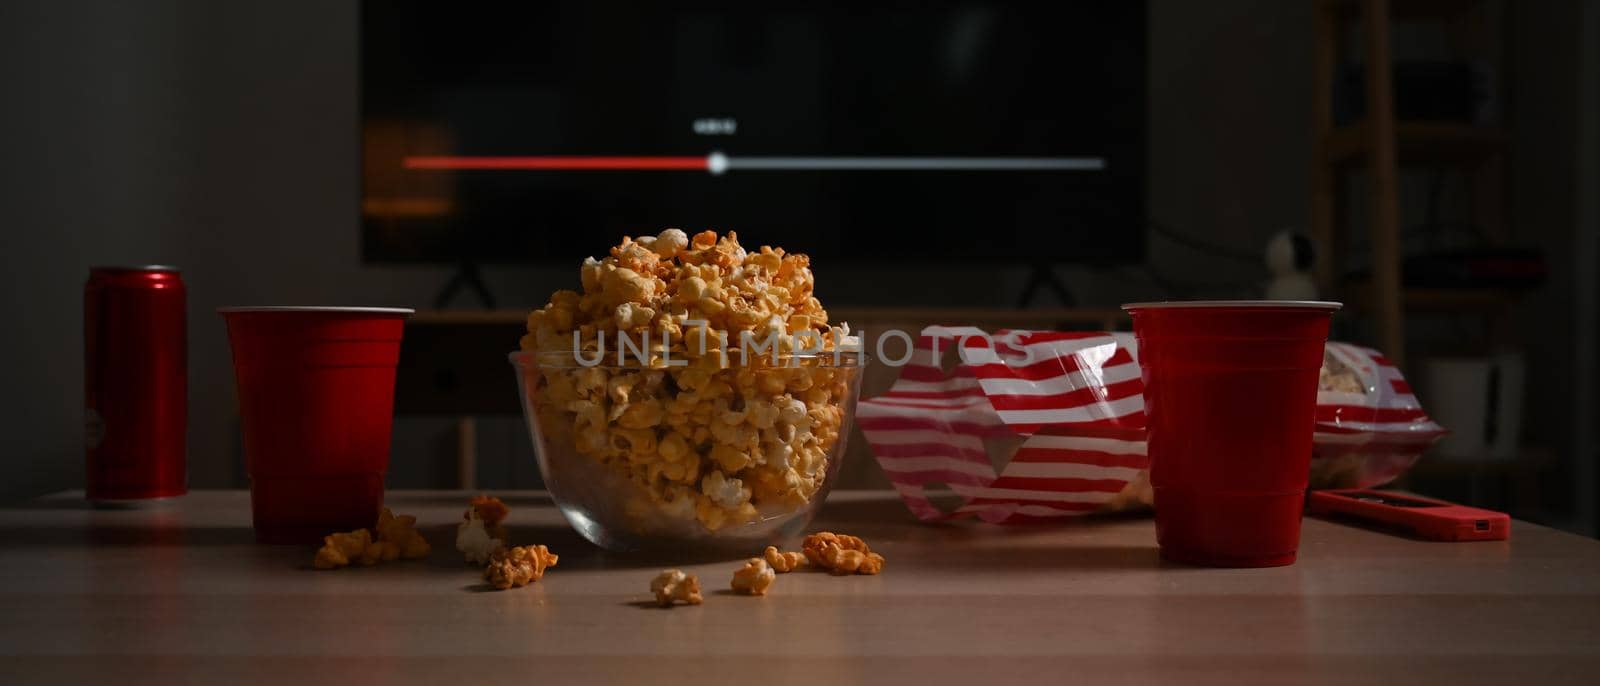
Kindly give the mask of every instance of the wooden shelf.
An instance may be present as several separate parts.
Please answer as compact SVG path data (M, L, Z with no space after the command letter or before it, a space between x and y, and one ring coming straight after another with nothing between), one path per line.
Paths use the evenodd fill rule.
M1447 122L1397 122L1395 126L1397 156L1401 164L1456 162L1476 162L1501 152L1504 146L1504 135L1498 128ZM1327 134L1322 142L1322 153L1329 164L1348 165L1363 162L1367 156L1370 138L1365 121L1338 127Z
M1360 169L1366 176L1371 284L1365 293L1347 293L1347 299L1373 321L1373 342L1392 359L1405 363L1405 313L1410 310L1463 311L1488 317L1490 337L1505 331L1507 295L1485 290L1404 289L1400 183L1402 166L1455 167L1469 179L1473 222L1498 236L1504 224L1505 157L1506 135L1502 127L1446 121L1398 121L1395 112L1394 60L1391 40L1394 24L1403 21L1432 24L1450 34L1452 59L1493 58L1497 73L1506 73L1504 39L1495 10L1504 6L1487 0L1316 0L1313 21L1313 133L1314 137L1310 232L1329 257L1318 262L1317 280L1335 292L1345 270L1342 263L1348 223L1341 218L1349 209L1351 195L1344 190L1349 173ZM1357 59L1363 72L1365 114L1360 120L1341 126L1334 123L1333 91L1339 65ZM1507 101L1503 84L1493 96L1500 102Z

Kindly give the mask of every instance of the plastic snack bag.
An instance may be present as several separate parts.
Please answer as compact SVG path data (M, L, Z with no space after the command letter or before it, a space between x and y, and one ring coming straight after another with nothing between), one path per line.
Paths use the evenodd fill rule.
M881 396L860 401L856 419L882 468L912 512L924 520L974 516L991 523L1021 523L1151 506L1145 446L1145 416L1136 344L1132 333L1001 331L991 334L971 327L931 327L924 329L893 388ZM1385 483L1403 473L1444 431L1425 416L1396 368L1371 349L1330 342L1321 385L1312 469L1312 487L1365 487ZM960 500L953 509L936 505L929 487L942 484Z
M1391 482L1405 472L1446 430L1428 417L1397 367L1375 350L1345 343L1327 343L1319 389L1310 483L1310 488L1368 488Z

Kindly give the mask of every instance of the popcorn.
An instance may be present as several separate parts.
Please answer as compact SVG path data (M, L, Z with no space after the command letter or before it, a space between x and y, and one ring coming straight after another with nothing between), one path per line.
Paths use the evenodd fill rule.
M824 531L808 535L802 540L802 552L811 564L825 566L824 556L825 550L831 547L836 548L863 551L870 550L865 541L856 536L842 535Z
M651 248L661 259L671 259L688 246L688 238L685 232L678 229L670 228L661 232L655 239Z
M398 559L417 559L426 557L431 551L431 547L423 536L415 530L415 518L409 515L397 516L387 507L380 509L375 528L378 533L376 540L368 529L360 529L345 533L335 533L324 537L324 545L317 551L312 566L317 569L334 569L356 563L369 566Z
M601 259L587 258L580 267L581 292L555 291L545 306L529 314L521 350L557 362L529 370L531 413L546 441L557 441L619 476L617 500L641 532L661 522L688 522L706 533L799 509L811 503L825 482L831 455L843 437L844 406L852 400L854 371L832 367L808 352L832 353L859 344L845 326L833 326L816 297L808 257L765 246L751 253L738 243L737 235L667 229L656 235L625 239ZM636 350L646 358L622 366L617 354ZM598 366L579 366L574 358L592 360L602 353Z
M493 555L504 547L504 541L489 532L485 523L477 511L468 509L467 519L458 525L456 540L456 549L463 553L466 562L476 564L486 564Z
M741 480L724 476L721 471L713 471L705 477L702 483L702 493L722 508L729 509L734 509L750 499L751 495L749 489L745 488Z
M373 541L361 554L359 560L363 566L372 566L381 561L393 561L399 558L400 547L391 541Z
M650 588L660 606L669 607L679 602L691 605L700 605L703 601L698 579L677 569L670 569L663 571L652 580Z
M509 514L509 509L498 497L481 494L470 499L469 505L479 516L495 537L504 540L507 534L501 524Z
M544 544L535 546L522 546L506 549L496 550L490 559L483 573L485 580L498 590L524 586L540 580L547 568L555 566L560 557L550 552Z
M782 552L774 546L768 546L764 552L764 559L776 573L785 573L793 571L801 566L805 565L807 561L803 553L799 552Z
M835 574L850 574L854 573L871 575L881 573L885 561L882 555L871 552L865 541L858 537L827 532L821 532L804 537L802 544L803 554L810 563L826 569Z
M737 593L748 595L765 595L767 591L774 582L776 574L773 568L768 565L767 561L761 558L750 558L744 567L734 572L731 583L731 589Z
M333 569L357 563L367 566L399 559L418 559L428 557L432 547L415 527L415 518L409 515L397 516L386 506L379 511L375 528L377 535L376 539L368 529L360 529L345 533L336 533L324 537L324 545L317 551L312 566L317 569Z
M1319 371L1319 391L1332 391L1367 394L1368 390L1360 378L1358 373L1329 351L1325 350L1323 363Z
M467 563L484 564L490 561L493 555L503 549L509 534L501 522L509 515L509 509L497 498L481 494L473 498L463 516L464 521L457 525L456 549L463 553Z
M375 527L378 533L378 542L386 545L381 557L385 561L392 561L397 557L405 559L419 559L427 557L431 552L431 546L415 527L416 521L414 516L408 515L395 516L390 509L386 507L381 510Z
M317 569L332 569L349 565L353 559L359 559L372 542L369 532L365 529L360 529L347 533L335 533L324 537L324 545L316 554L312 565Z
M856 573L868 575L874 575L881 572L885 560L880 554L830 547L824 551L824 560L831 573L842 575Z

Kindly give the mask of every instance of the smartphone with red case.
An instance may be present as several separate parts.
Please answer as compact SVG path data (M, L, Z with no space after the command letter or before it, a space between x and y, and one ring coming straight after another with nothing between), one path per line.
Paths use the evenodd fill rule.
M1459 505L1440 500L1407 494L1365 489L1312 491L1308 499L1308 513L1317 516L1353 520L1381 528L1398 530L1427 540L1452 541L1506 540L1509 535L1509 517L1502 513Z

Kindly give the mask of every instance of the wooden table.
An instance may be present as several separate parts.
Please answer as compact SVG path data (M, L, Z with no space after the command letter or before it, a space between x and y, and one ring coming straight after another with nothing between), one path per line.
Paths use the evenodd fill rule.
M1600 667L1600 542L1517 522L1511 543L1429 543L1308 519L1298 565L1262 570L1201 569L1161 563L1147 519L1112 519L1043 527L916 524L890 493L842 491L831 498L818 526L863 535L889 559L883 576L781 575L769 597L735 597L724 591L735 563L684 565L706 585L705 605L664 610L649 603L648 580L671 561L601 553L575 536L541 493L511 495L513 543L545 542L561 555L561 564L529 588L489 593L453 549L451 531L466 498L457 492L392 492L391 506L418 515L436 549L428 561L313 572L310 548L252 544L246 493L198 492L161 507L120 511L88 509L74 493L0 511L0 683L490 683L808 684L1097 684L1181 680L1187 683L1592 683Z

